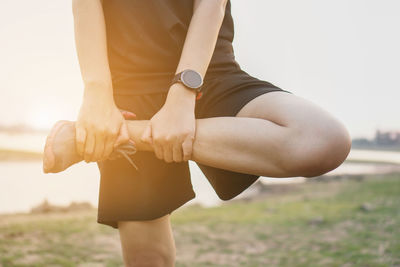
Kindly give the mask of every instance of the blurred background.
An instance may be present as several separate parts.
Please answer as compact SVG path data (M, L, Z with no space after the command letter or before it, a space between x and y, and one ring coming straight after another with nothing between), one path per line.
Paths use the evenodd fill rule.
M400 53L399 16L400 2L392 0L280 1L262 0L244 1L232 0L232 12L235 24L235 35L234 46L237 60L243 69L255 77L266 80L316 103L340 119L350 131L353 139L353 147L348 159L343 165L319 179L328 183L350 183L343 187L364 188L360 195L354 193L351 202L356 211L378 212L387 198L392 208L387 215L393 220L389 230L382 232L382 236L393 234L400 221L396 207L400 206L398 181L400 168L400 79ZM51 208L65 210L73 203L80 207L96 207L98 199L99 173L95 163L80 163L59 174L42 174L41 155L47 133L53 124L59 119L76 120L83 93L83 86L75 50L71 1L37 0L1 0L0 5L0 83L0 214L0 237L15 230L5 227L16 215L34 211L49 212ZM312 199L317 196L303 192L305 184L317 184L301 177L278 179L263 177L260 182L238 197L242 201L257 201L265 192L278 198L286 195L284 188L297 188L297 193ZM356 261L360 259L390 267L400 263L400 244L394 240L377 237L376 247L354 249L374 251L349 256L344 252L343 259ZM192 182L198 197L187 204L190 211L199 205L209 210L220 207L221 203L194 162L190 162ZM13 266L17 254L8 249L10 245L0 242L0 264ZM263 255L253 266L264 264L290 264L290 260L281 260L285 256L266 257L263 251L255 249L251 254ZM311 227L329 222L331 214L312 212L308 206L310 217L303 218ZM229 263L229 256L223 257L224 251L205 260L222 264ZM378 203L374 202L374 192L372 188L382 188L377 194ZM271 188L279 188L279 194L272 193ZM187 223L180 220L178 214L177 225ZM90 222L94 223L95 217L92 213ZM323 193L327 187L318 187ZM262 262L267 258L276 261ZM178 258L183 264L186 258ZM106 261L100 257L99 264ZM16 240L12 234L8 239ZM349 218L358 217L352 213Z

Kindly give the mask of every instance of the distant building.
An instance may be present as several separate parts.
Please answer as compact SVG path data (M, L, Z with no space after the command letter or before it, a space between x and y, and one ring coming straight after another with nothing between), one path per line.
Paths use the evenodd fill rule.
M375 137L371 140L370 140L366 138L359 138L353 139L352 144L353 147L358 148L362 148L383 149L400 149L400 131L382 131L378 129L375 133Z
M385 132L378 130L377 129L374 140L376 145L381 146L400 146L400 131L391 131Z

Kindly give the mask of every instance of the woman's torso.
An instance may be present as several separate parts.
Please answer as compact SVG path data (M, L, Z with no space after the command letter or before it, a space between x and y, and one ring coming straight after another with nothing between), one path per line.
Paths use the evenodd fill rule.
M108 55L115 93L131 94L159 92L167 91L169 82L175 73L193 12L193 0L104 0L103 5L107 34ZM230 1L228 1L224 18L218 37L216 46L206 76L210 76L222 72L240 68L234 58L232 44L234 32Z

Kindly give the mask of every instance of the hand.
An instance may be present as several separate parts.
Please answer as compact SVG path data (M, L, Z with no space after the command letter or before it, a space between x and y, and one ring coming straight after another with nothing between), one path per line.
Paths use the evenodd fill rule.
M157 158L162 159L169 163L187 161L191 158L193 142L195 137L195 125L194 104L191 104L192 101L183 101L183 95L176 95L172 96L169 96L161 109L152 117L141 138L142 141L152 145ZM194 99L194 95L190 96Z
M112 96L107 98L102 98L100 92L97 96L85 97L80 110L76 124L76 147L78 154L80 154L86 162L99 161L107 159L115 147L129 140L129 136L126 122L120 110L116 106L113 101Z

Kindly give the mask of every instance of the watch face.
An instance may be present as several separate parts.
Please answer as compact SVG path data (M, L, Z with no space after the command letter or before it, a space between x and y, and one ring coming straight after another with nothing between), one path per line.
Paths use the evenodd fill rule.
M182 72L181 78L182 82L187 86L193 88L197 88L201 87L202 83L203 83L201 75L197 72L192 70L186 70Z

